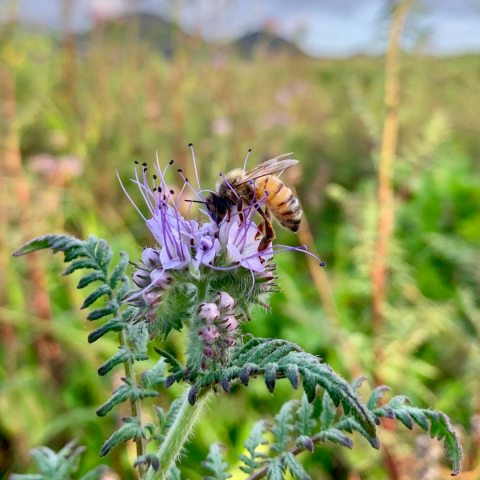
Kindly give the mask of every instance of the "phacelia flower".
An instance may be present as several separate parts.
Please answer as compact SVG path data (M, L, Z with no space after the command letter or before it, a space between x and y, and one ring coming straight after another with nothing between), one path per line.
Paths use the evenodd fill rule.
M146 315L149 322L154 322L153 334L167 333L173 328L181 329L184 319L199 314L203 321L210 324L225 315L231 314L236 303L251 296L253 303L266 305L263 297L272 291L273 271L275 267L272 261L275 254L284 251L297 250L313 255L304 248L284 245L273 245L265 240L257 225L260 220L258 210L263 207L267 199L267 192L261 199L253 198L250 205L232 206L220 222L217 213L211 211L204 198L204 192L216 193L200 187L193 148L190 144L196 180L196 187L178 170L181 186L178 194L167 184L166 175L174 162L172 159L163 169L158 161L151 167L143 162L141 174L136 167L133 182L137 185L148 209L148 214L144 215L121 184L124 191L144 220L157 244L154 248L144 248L141 264L137 265L132 279L139 290L130 292L123 300L140 309L137 318ZM226 290L217 294L213 304L205 303L207 298L197 298L200 282L207 285L207 293L210 278L213 285L219 285ZM232 341L236 320L229 319L217 327L226 331L224 342L228 346ZM202 204L199 217L191 218L193 202ZM213 335L212 329L201 332L206 339ZM197 312L187 310L204 303ZM187 209L184 200L190 202ZM218 342L223 337L219 333ZM181 214L186 209L186 215Z

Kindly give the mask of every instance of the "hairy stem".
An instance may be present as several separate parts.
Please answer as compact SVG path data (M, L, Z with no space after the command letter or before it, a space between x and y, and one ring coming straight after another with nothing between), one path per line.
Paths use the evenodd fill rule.
M131 361L126 361L124 365L126 377L131 380L134 385L136 385L136 379L133 364ZM131 407L132 417L137 417L141 424L141 408L140 401L131 399ZM142 436L136 440L137 457L144 455L146 452L146 441ZM119 342L122 347L128 347L127 340L127 336L125 330L122 330L119 334ZM139 467L140 478L143 478L145 474L145 467L142 463Z
M194 406L191 406L188 401L188 389L183 396L183 403L168 433L157 454L160 462L159 472L155 472L151 467L147 473L146 480L165 480L170 470L181 452L182 449L192 432L194 427L200 416L207 402L213 394L212 390L205 391L200 393Z

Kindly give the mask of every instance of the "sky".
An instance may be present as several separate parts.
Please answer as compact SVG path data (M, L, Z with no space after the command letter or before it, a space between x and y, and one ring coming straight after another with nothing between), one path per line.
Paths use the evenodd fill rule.
M89 29L95 20L118 16L133 11L141 11L156 14L176 21L186 30L200 33L209 41L228 41L267 25L281 36L296 42L301 49L310 55L324 57L344 57L357 54L377 54L383 51L386 34L386 0L169 0L17 0L17 14L22 21L31 25L59 29L62 24L62 11L67 1L72 5L72 27L78 31ZM480 52L480 0L418 0L414 10L407 23L405 47L420 46L426 53L441 55ZM5 5L0 11L0 19L7 17Z

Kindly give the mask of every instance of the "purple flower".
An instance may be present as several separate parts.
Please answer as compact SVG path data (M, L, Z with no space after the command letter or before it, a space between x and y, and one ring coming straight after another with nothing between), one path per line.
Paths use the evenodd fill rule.
M235 302L234 300L228 293L224 292L218 292L215 296L213 300L218 306L219 310L224 311L222 312L230 313L233 309Z
M214 325L212 325L208 327L201 327L199 331L199 335L203 341L207 344L213 344L218 337L219 337L219 333L217 329Z
M266 196L260 199L255 199L239 213L236 206L232 207L228 215L217 225L216 220L208 208L199 209L204 218L190 219L191 202L186 217L180 213L179 208L185 189L191 190L197 202L204 203L203 191L200 187L194 154L192 149L197 188L192 185L179 169L178 173L184 183L178 195L166 184L165 176L173 160L162 170L158 160L149 173L147 163L143 163L142 176L135 169L135 178L131 180L138 186L149 210L148 218L144 216L123 187L124 191L142 217L158 244L157 248L144 248L142 259L145 268L141 267L134 275L134 283L143 290L133 293L126 301L138 298L154 289L164 290L174 281L179 281L182 274L187 282L195 283L199 276L193 272L203 272L209 269L221 271L243 268L249 270L252 276L252 291L255 284L256 276L265 271L266 263L278 252L292 250L306 251L306 247L294 247L283 245L268 246L259 252L263 237L255 222L258 209L262 207L266 200ZM233 308L233 299L227 300L222 309Z

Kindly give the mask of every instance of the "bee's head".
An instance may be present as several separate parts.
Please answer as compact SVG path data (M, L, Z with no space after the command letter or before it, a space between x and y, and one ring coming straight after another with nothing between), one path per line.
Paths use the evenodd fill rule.
M212 217L217 224L218 225L232 207L232 203L228 197L222 197L217 194L211 193L205 197L205 203Z

